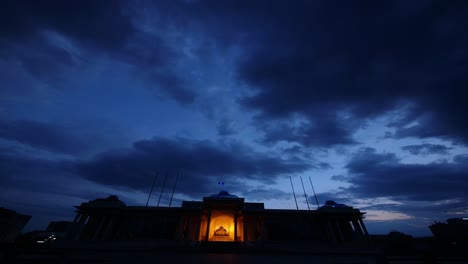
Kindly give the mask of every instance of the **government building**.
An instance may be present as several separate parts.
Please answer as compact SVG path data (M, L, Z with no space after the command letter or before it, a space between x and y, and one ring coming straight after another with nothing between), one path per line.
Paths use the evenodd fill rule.
M217 194L205 197L200 201L183 201L180 207L127 206L115 196L86 202L76 207L76 215L73 226L67 234L68 239L85 241L96 240L166 240L192 244L219 242L236 242L245 245L257 245L270 241L287 242L294 241L303 242L341 244L349 244L367 240L368 233L363 221L363 213L358 209L329 201L323 206L315 210L265 209L264 203L257 203L245 202L243 198L230 194L226 191L222 191Z

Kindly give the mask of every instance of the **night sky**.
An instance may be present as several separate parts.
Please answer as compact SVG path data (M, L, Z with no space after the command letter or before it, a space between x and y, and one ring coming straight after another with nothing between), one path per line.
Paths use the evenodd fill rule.
M50 220L73 220L75 204L114 194L128 205L145 205L155 174L159 173L150 205L156 206L164 175L168 176L161 206L167 206L176 175L181 173L172 205L179 206L182 200L196 200L219 191L218 181L225 181L224 188L250 202L264 202L267 208L296 209L289 179L293 181L300 209L307 209L299 175L303 178L312 208L316 208L309 177L313 182L320 204L331 199L366 211L366 223L371 234L385 234L395 229L415 236L431 235L427 226L434 222L468 215L468 3L464 1L239 1L218 0L208 1L7 1L0 3L0 206L33 216L26 230L44 229Z

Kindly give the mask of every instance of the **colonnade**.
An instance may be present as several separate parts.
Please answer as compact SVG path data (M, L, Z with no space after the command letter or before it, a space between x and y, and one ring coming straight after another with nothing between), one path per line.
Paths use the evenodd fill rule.
M190 214L181 216L178 225L177 239L182 240L209 241L211 236L210 236L214 231L212 227L212 217L213 215L211 210L207 210L202 214ZM265 224L262 217L255 215L256 216L245 215L240 212L232 212L233 230L232 241L237 242L265 240Z
M101 240L105 240L109 238L112 234L112 232L115 228L116 224L116 215L90 215L82 213L78 213L74 220L74 226L68 237L74 240L80 239Z
M331 217L326 219L326 226L328 235L328 239L332 242L336 243L340 243L348 241L353 241L360 238L368 238L368 232L361 218L350 219L344 218L339 218Z

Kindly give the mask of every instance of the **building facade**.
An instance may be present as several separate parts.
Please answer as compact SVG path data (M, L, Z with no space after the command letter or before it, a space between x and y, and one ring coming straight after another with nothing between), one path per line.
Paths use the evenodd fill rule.
M74 227L68 234L68 239L79 240L117 240L154 239L173 240L185 242L241 242L247 244L255 244L267 241L299 241L341 243L353 243L367 239L368 233L363 221L363 213L358 209L347 206L336 204L330 201L325 205L316 210L297 210L265 209L263 203L255 203L245 202L243 198L221 191L220 193L206 197L201 201L183 201L181 207L157 207L127 206L114 195L104 199L98 199L76 206L76 217L74 221Z
M0 207L0 243L11 243L15 240L22 230L27 223L28 223L32 216L28 215L20 214L15 211L6 208Z

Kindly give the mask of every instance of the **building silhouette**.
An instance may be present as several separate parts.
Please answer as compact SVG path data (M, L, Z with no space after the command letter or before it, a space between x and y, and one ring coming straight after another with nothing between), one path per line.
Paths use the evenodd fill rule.
M32 216L28 215L20 214L15 211L1 207L0 208L0 243L10 243L14 241L20 233L26 224L28 223Z
M249 245L255 245L267 241L299 241L339 243L354 243L367 240L368 233L363 221L363 213L358 209L329 201L323 206L316 210L265 209L263 203L257 203L245 202L243 198L230 194L226 191L222 191L217 194L205 197L200 201L183 201L181 207L162 207L128 206L115 196L110 196L104 199L98 199L75 206L77 214L75 218L73 228L68 232L67 237L73 240L129 240L158 239L192 243L217 242L237 242Z

